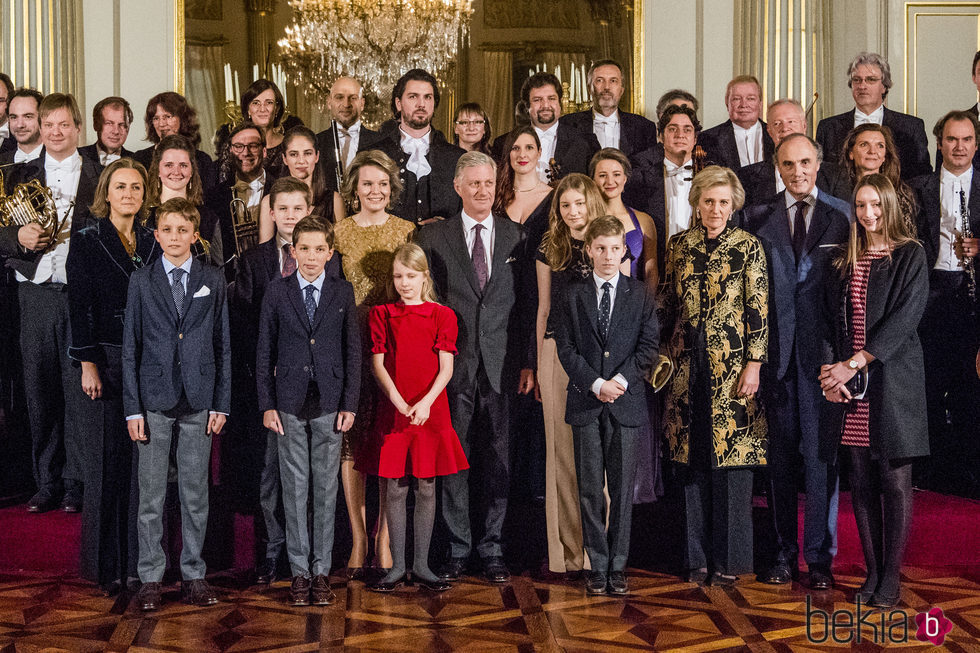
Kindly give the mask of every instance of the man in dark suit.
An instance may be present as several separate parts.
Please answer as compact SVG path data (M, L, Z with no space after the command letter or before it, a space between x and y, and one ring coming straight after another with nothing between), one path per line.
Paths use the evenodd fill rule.
M710 162L735 170L771 158L774 148L774 144L766 128L766 123L760 119L762 107L762 95L761 86L755 76L741 75L731 80L726 89L726 105L730 120L704 131L699 139L706 151Z
M462 212L443 222L435 223L422 229L416 240L426 253L435 290L444 303L456 312L459 325L458 351L451 380L447 388L453 425L472 468L443 478L442 493L442 514L449 534L450 556L439 577L454 580L464 571L472 550L470 511L483 527L476 549L482 561L484 574L492 582L506 582L510 575L502 559L501 537L509 489L509 397L516 392L520 365L524 357L524 332L519 316L519 275L521 269L522 235L518 226L505 217L499 218L490 214L495 194L496 167L490 156L475 151L464 154L456 165L454 186L462 201ZM470 506L470 474L481 486L482 506ZM487 418L485 430L482 426L484 413Z
M541 143L541 153L538 164L539 177L546 182L560 178L572 172L587 174L590 159L601 148L592 130L584 133L568 123L560 120L563 89L557 77L551 73L541 72L533 75L524 81L521 90L521 100L527 108L530 121ZM507 153L502 152L507 135L503 134L494 140L491 150L499 165Z
M72 235L92 222L88 209L92 202L99 175L96 165L78 154L77 147L82 121L76 101L72 95L56 93L45 97L39 108L43 153L38 159L17 165L5 175L6 191L34 179L50 189L61 224L53 235L36 223L0 228L0 254L10 257L6 264L16 270L21 311L21 350L24 366L24 379L33 444L34 475L38 490L28 503L29 512L44 512L60 506L68 512L79 512L82 501L82 447L76 427L77 403L83 399L79 374L68 358L68 311L65 264Z
M4 73L0 72L0 152L2 152L14 149L16 145L11 136L8 123L8 114L9 101L14 92L14 87L12 81L9 76Z
M95 161L103 168L110 163L122 157L132 157L134 153L124 147L134 116L128 101L121 97L115 96L110 96L99 101L93 109L93 127L97 135L96 143L79 148L80 154Z
M327 104L333 118L330 127L316 134L316 148L319 154L319 165L323 171L328 190L339 191L338 179L342 180L344 173L358 151L366 148L379 137L379 133L364 126L360 119L365 103L362 86L356 79L349 77L340 77L331 86ZM338 150L342 160L338 166L337 157Z
M770 283L769 316L770 332L768 361L763 368L762 394L770 425L771 506L777 538L777 558L771 568L759 577L764 583L785 584L797 576L798 541L797 486L799 475L795 457L802 452L806 493L803 545L804 558L809 567L809 586L818 591L833 587L831 567L836 548L838 480L835 453L838 441L820 442L819 414L824 400L817 375L822 360L819 321L814 318L823 304L825 282L835 272L832 266L836 246L847 242L849 231L849 205L818 190L815 182L820 164L818 145L803 134L791 134L783 139L774 154L786 191L775 195L769 203L749 207L744 213L744 227L760 239L767 255Z
M639 428L648 421L645 385L659 345L659 330L653 297L642 282L620 274L619 267L626 249L624 229L618 218L607 216L592 220L584 239L594 269L589 281L572 285L564 302L556 308L560 315L555 336L558 356L569 378L565 420L572 426L582 518L583 539L592 566L586 582L586 593L626 595L628 589L625 573L629 550L633 492ZM606 528L604 485L609 489L608 534Z
M628 157L655 145L657 141L657 128L653 122L640 115L619 110L619 103L625 90L622 68L615 60L605 59L594 62L589 70L587 78L593 104L591 109L562 116L558 124L567 124L573 127L587 139L591 136L596 136L600 148L610 147L619 149Z
M861 52L848 65L848 82L855 104L855 109L820 120L817 129L816 141L822 146L825 158L830 161L838 161L849 131L862 123L873 122L890 128L900 157L901 177L906 180L931 172L928 151L928 144L923 121L917 117L890 110L883 103L892 84L889 63L876 53Z
M21 163L35 159L40 156L43 147L40 134L39 107L43 98L42 94L33 89L22 88L16 90L10 97L8 101L8 122L10 133L10 142L15 145L9 149L0 148L0 166L4 166L14 163Z
M977 324L976 284L969 278L968 269L975 268L980 232L980 175L972 164L977 150L978 120L970 111L953 111L945 115L936 125L935 134L943 156L943 163L937 172L914 180L919 210L917 230L925 249L930 270L929 298L919 331L922 343L926 376L926 394L929 422L931 459L923 464L928 473L923 482L937 489L975 496L980 487L980 477L977 473L980 433L977 428L977 416L980 412L980 382L975 371L974 362L980 341ZM967 216L973 237L964 237Z
M780 175L776 169L772 157L768 157L762 161L739 169L736 172L745 192L745 207L751 206L758 203L767 202L777 193L782 192L785 188ZM799 102L790 98L783 98L771 103L766 114L769 119L765 129L776 146L787 136L795 133L806 134L805 110ZM829 187L828 172L835 168L832 162L822 161L817 178L817 185L822 191Z
M978 50L974 56L971 70L972 78L979 94L980 92L980 50ZM937 142L936 163L936 170L940 169L943 163L943 156L940 143ZM974 117L980 116L980 102L974 104L964 111L972 113ZM973 159L973 167L976 168L980 167L980 150L978 150Z

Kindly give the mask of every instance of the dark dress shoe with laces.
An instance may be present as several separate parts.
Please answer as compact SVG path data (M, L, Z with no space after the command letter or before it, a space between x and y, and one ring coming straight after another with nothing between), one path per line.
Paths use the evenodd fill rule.
M183 602L201 607L205 607L217 604L219 602L216 595L205 579L197 579L189 581L183 581L182 586Z
M83 503L83 496L81 492L73 490L66 492L60 504L60 509L67 513L77 513L82 511Z
M453 557L449 559L437 573L439 579L453 581L459 579L466 569L466 559Z
M608 584L608 590L609 594L620 596L625 596L628 592L628 582L624 571L613 571L609 573Z
M788 563L778 562L771 567L765 572L758 577L760 581L767 584L788 584L798 577L798 569L789 565Z
M278 579L277 568L277 561L274 559L267 559L257 567L255 580L257 584L267 585L273 583Z
M608 579L604 573L596 571L589 571L586 576L585 587L587 595L602 595L606 593L607 589Z
M406 583L406 576L403 575L397 579L390 581L385 581L383 578L373 583L367 584L367 590L380 593L388 593L392 592Z
M157 582L147 582L142 585L139 590L136 597L136 603L140 610L146 612L158 610L161 603L161 583Z
M310 606L310 601L311 579L299 575L293 577L290 588L290 605L295 606Z
M312 594L312 604L320 606L332 604L335 600L336 596L330 586L327 576L321 574L314 576L312 583L311 596Z
M498 556L491 556L483 560L485 578L492 583L505 583L509 581L511 576L509 571L505 565L503 559Z
M834 584L834 579L830 570L822 567L811 567L809 571L809 585L811 589L821 591L833 589Z
M42 489L32 496L27 505L28 512L35 513L42 513L51 511L59 507L60 503L60 497L51 491L46 489Z

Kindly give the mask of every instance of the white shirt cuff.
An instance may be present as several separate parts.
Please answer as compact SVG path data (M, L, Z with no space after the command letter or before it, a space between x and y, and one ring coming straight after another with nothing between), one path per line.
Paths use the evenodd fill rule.
M591 390L596 397L599 397L601 387L605 380L600 377L595 380L592 385Z
M128 421L138 419L142 419L144 415L140 414L134 414L136 415L131 415L126 417L127 422Z
M617 374L611 379L616 381L623 386L624 390L628 390L628 382L622 374Z

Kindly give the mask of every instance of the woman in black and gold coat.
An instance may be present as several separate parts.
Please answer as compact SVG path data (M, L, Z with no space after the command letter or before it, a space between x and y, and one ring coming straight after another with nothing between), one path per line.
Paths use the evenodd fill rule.
M86 457L83 462L86 488L82 513L81 576L98 583L107 594L120 590L130 576L136 578L135 483L131 484L132 442L129 437L122 405L122 380L121 351L124 315L130 275L159 256L161 251L151 231L139 224L145 209L147 174L143 166L129 158L122 158L107 166L100 177L90 212L100 220L73 235L66 264L71 335L69 355L80 366L80 391L84 393L84 418L79 426L83 429Z
M743 205L745 191L730 169L712 165L696 175L688 198L695 212L693 227L674 236L669 242L660 301L661 342L676 371L669 384L664 421L670 459L679 464L686 504L686 561L688 580L700 583L707 579L710 568L712 585L733 585L738 575L752 570L752 531L751 510L752 468L766 464L767 424L756 397L759 385L759 372L767 350L768 281L765 254L758 239L733 225L730 216Z

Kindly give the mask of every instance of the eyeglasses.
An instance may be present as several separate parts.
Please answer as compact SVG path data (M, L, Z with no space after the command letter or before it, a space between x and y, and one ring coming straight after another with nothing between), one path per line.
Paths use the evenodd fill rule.
M475 120L458 120L454 123L458 126L462 127L473 126L477 126L477 127L485 125L485 121L481 119L477 119Z
M151 121L154 124L158 124L166 122L168 123L176 119L176 117L170 114L161 114L153 117Z
M259 152L263 147L263 143L249 143L245 144L241 143L234 143L230 145L231 151L237 154L241 154L247 147L250 152L255 153Z
M862 82L869 85L875 85L883 79L880 77L869 76L869 77L852 76L850 79L852 85L858 85L862 83Z

